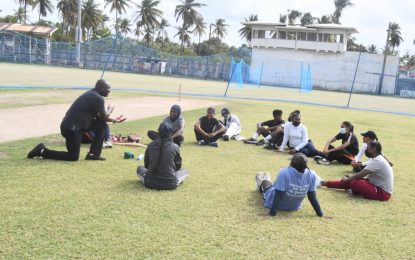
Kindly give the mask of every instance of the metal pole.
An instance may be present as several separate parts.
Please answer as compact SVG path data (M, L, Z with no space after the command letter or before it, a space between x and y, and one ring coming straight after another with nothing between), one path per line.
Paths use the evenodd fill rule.
M384 58L383 62L381 75L379 81L378 95L379 94L381 94L382 90L383 82L384 78L385 68L387 58L387 54L389 50L389 43L390 31L390 27L388 27L387 33L386 46L385 44Z
M347 104L347 108L349 108L349 104L350 104L351 97L353 90L358 69L360 62L361 55L362 51L362 47L360 45L360 50L358 58L358 60L355 71L353 80L351 89L349 95L348 103Z
M261 86L262 81L263 69L263 62L262 60L260 75L258 87L259 89Z
M224 97L228 96L227 95L228 90L233 76L237 65L236 66L236 61L235 64L230 76L229 80L228 81L227 87L224 94Z
M76 44L76 62L80 67L81 65L81 40L82 36L81 27L81 0L76 1L78 2L77 27L75 36Z

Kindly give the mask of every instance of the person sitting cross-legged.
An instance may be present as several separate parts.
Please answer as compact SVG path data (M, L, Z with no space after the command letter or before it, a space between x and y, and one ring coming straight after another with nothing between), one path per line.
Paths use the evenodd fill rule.
M235 115L230 113L230 110L227 108L223 108L221 111L222 117L221 122L224 126L226 128L226 132L224 133L223 138L224 141L228 141L232 138L234 138L240 134L241 130L241 126L239 118Z
M392 194L393 190L394 177L393 170L386 158L382 154L382 147L380 143L375 141L367 143L365 154L370 160L366 162L366 167L358 173L351 175L347 175L338 181L321 181L321 185L330 188L351 190L352 193L356 195L360 195L367 199L374 200L385 201L389 200Z
M273 119L268 120L257 124L257 128L256 132L252 136L252 137L245 140L245 143L255 143L258 145L262 145L267 143L269 147L277 145L281 145L283 137L284 129L283 131L285 121L282 118L282 110L275 109L273 112ZM257 142L257 140L260 135L264 136L266 138Z
M161 190L175 190L189 175L187 170L182 169L182 159L180 155L179 146L173 142L171 138L172 132L172 128L170 124L166 122L160 124L158 132L159 138L156 139L149 144L145 152L144 161L144 166L139 166L137 169L137 175L146 188Z
M207 145L215 147L218 147L218 143L216 142L222 135L226 130L222 123L219 122L215 117L215 109L211 107L207 109L207 115L202 117L198 119L194 126L195 136L196 134L196 139L200 145Z
M277 211L296 211L300 209L302 204L303 199L307 196L317 216L322 217L324 216L316 195L316 189L319 183L319 177L307 167L307 157L301 153L297 153L292 157L290 166L281 170L280 171L273 185L271 182L271 176L267 173L261 172L257 174L256 179L257 188L263 196L264 202L264 207L270 209L269 215L273 216L277 215Z
M349 165L353 161L355 157L359 152L358 140L353 131L354 127L349 121L343 121L340 127L339 133L329 140L326 144L324 150L314 157L314 160L319 164L323 164L328 165L331 161L336 161L343 164ZM331 144L338 140L342 140L342 144L335 147Z
M183 134L185 126L185 120L182 118L181 113L181 107L178 105L173 105L170 110L170 115L163 120L163 122L167 122L172 126L172 130L173 132L171 138L175 144L176 143L180 147L182 143L183 145L184 139ZM151 130L147 132L147 136L152 140L159 138L158 132Z

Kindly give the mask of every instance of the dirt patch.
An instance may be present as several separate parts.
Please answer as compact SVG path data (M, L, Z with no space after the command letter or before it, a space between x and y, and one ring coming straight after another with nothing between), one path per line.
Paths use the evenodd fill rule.
M47 105L26 107L22 108L0 109L0 118L2 118L2 123L0 126L0 143L3 142L24 139L31 137L37 137L59 133L61 121L71 104L58 104L56 105ZM191 110L205 107L222 105L224 102L196 99L182 99L178 102L177 98L169 97L142 97L138 98L116 99L110 101L111 105L115 106L114 116L122 114L130 120L133 120L167 114L172 104L179 104L183 111Z
M8 155L6 153L0 152L0 160L5 159L9 158L8 157Z

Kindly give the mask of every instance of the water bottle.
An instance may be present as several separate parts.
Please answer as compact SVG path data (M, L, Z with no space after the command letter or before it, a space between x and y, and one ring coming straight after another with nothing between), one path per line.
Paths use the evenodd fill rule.
M137 160L143 160L144 159L144 155L143 154L140 154L137 156Z

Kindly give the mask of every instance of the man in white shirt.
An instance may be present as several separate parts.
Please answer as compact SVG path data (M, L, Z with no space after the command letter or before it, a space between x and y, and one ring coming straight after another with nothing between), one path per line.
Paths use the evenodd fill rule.
M298 112L292 115L292 122L285 124L284 131L284 138L279 150L281 152L283 152L288 143L289 145L289 153L294 154L299 152L302 153L308 157L312 157L318 155L319 151L315 148L312 142L309 138L307 129L301 122L301 116Z
M229 109L224 107L221 111L222 116L221 123L225 126L226 130L225 134L223 136L223 140L228 142L231 138L236 136L240 134L241 130L241 126L239 118L235 115L231 114Z
M393 190L394 177L393 170L389 163L382 154L382 147L380 143L374 141L368 143L365 155L371 159L366 163L366 167L361 171L353 175L347 175L339 181L321 181L321 185L329 188L346 189L350 189L355 194L361 195L367 199L383 201L389 200L392 194Z

